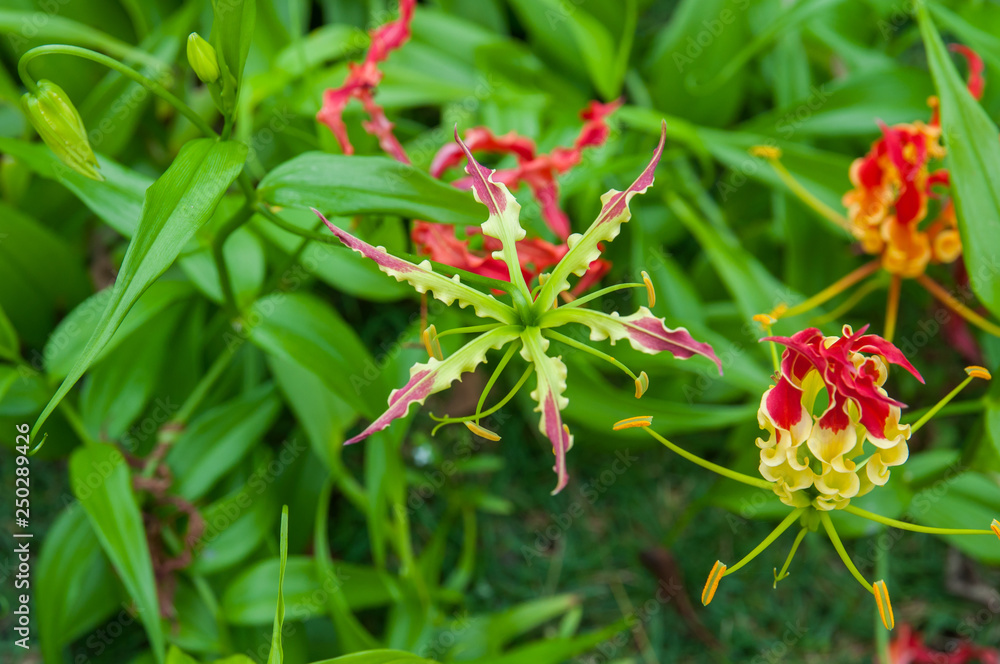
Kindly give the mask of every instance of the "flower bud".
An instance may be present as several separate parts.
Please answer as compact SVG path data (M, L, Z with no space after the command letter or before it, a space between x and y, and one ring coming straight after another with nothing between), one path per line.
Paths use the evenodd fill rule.
M99 165L88 140L86 129L78 112L66 94L60 87L48 80L39 80L37 92L24 94L21 100L23 109L27 118L43 140L63 163L77 172L89 178L100 181L104 179L98 171Z
M220 71L216 52L212 45L194 31L189 36L187 43L187 57L190 65L199 79L206 84L214 83L220 77Z

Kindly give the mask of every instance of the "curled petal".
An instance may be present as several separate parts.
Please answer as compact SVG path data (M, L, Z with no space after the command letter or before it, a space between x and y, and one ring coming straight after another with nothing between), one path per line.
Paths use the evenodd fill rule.
M477 162L459 136L456 127L455 138L467 156L467 172L471 178L473 193L477 201L485 205L490 216L481 226L484 235L500 240L502 249L493 252L493 258L504 261L508 268L511 282L523 290L530 300L530 295L523 278L517 253L516 242L525 238L526 232L521 226L519 220L520 206L504 184L494 182L492 176L494 171L483 166Z
M974 98L978 100L981 99L984 89L985 83L985 79L983 75L984 65L981 57L972 49L967 46L960 44L951 44L948 49L959 54L966 59L969 71L969 75L967 83L967 88Z
M517 338L519 331L518 326L502 326L489 331L474 339L443 361L432 358L425 364L415 364L410 371L410 379L403 387L393 391L390 395L388 401L389 408L363 431L345 442L345 444L352 444L388 427L392 421L405 416L412 404L423 404L428 396L446 389L464 373L474 370L479 364L485 362L487 352L492 349L499 348Z
M593 261L600 257L601 251L598 245L603 242L610 242L619 234L621 225L629 221L631 217L629 202L637 194L644 193L653 183L655 170L661 157L666 135L664 122L659 143L650 162L637 179L624 191L611 190L602 196L602 208L597 218L583 234L573 234L566 240L570 249L553 271L551 277L543 288L538 299L545 303L553 302L556 296L569 288L568 278L572 274L583 276Z
M457 299L460 307L472 306L478 316L492 318L503 323L513 323L516 319L513 309L502 303L491 295L482 293L462 283L457 275L451 278L435 273L431 268L429 261L418 265L391 255L383 248L373 246L339 228L326 219L320 212L314 209L314 211L344 245L365 257L374 261L381 271L393 277L398 281L406 281L420 293L431 292L433 296L448 305Z
M650 354L666 351L681 359L687 359L695 355L707 357L717 365L720 375L722 371L721 362L709 344L694 340L685 328L669 329L664 320L653 315L649 309L643 306L633 315L622 317L616 312L611 314L578 308L558 308L544 314L541 323L543 327L556 327L569 323L579 323L591 328L590 340L610 339L612 343L625 338L634 349Z
M554 470L557 475L557 484L552 495L559 492L566 486L568 479L565 457L574 442L568 428L562 423L561 412L568 404L568 400L563 394L566 388L567 368L559 357L551 357L546 354L550 341L543 337L539 328L532 327L524 330L521 336L523 344L521 352L523 358L534 364L538 387L530 395L538 404L534 411L540 413L539 429L552 443L555 460Z

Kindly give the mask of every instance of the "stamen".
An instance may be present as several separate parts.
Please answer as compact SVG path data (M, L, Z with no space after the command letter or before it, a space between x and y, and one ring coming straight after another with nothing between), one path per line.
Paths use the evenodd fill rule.
M873 583L873 592L876 601L877 607L883 623L887 630L893 629L894 625L894 617L890 600L886 585L883 579Z
M641 398L644 393L648 390L649 384L649 380L645 371L641 371L639 376L635 379L636 393L635 395L637 399Z
M873 278L857 289L839 305L828 313L817 317L810 321L810 325L816 327L822 327L828 323L839 319L850 311L863 299L869 294L881 286L880 279Z
M431 419L439 423L431 430L431 435L435 435L440 428L448 424L477 420L490 415L501 408L509 402L520 389L534 370L534 364L529 364L524 372L517 382L511 389L506 396L488 410L481 412L477 412L471 415L460 417L440 417L430 414Z
M932 418L946 405L956 397L970 382L976 378L987 380L991 380L991 374L985 368L977 366L970 366L965 369L968 377L932 407L921 417L916 422L911 425L911 435L918 430Z
M647 291L648 303L649 308L651 308L655 305L656 299L656 293L652 282L647 272L642 270L641 275Z
M465 421L464 424L472 433L485 439L492 441L498 441L502 438L497 434L477 424L470 421Z
M768 146L756 146L750 149L750 154L767 160L774 169L780 180L806 205L825 218L843 228L848 228L849 222L845 217L834 210L816 196L797 180L784 166L780 160L782 154L779 148Z
M925 274L921 274L915 278L922 286L943 304L972 324L995 336L1000 337L1000 327L984 318L952 296L948 291Z
M425 328L421 334L422 341L429 356L440 361L444 359L440 344L438 340L435 326L432 324Z
M648 427L651 426L652 420L652 416L638 416L621 420L615 423L612 428L614 431L618 431L630 428Z
M772 483L760 478L755 478L708 461L676 445L663 437L646 425L633 425L636 426L643 426L645 431L669 449L684 458L717 474L748 485L769 490L772 490Z
M991 524L991 529L993 533L997 535L998 538L1000 538L1000 521L994 519Z
M779 313L777 309L771 314L776 318L790 317L807 312L823 304L853 285L877 271L881 266L881 259L875 259L858 268L810 298L790 308L784 310Z
M774 574L774 583L773 587L776 588L778 581L782 580L789 575L788 569L795 554L801 542L806 534L809 530L807 527L803 527L796 536L790 551L779 573L775 567Z
M966 373L973 378L979 378L985 380L991 380L991 374L986 368L979 366L973 365L965 368Z
M788 308L783 304L775 308L772 314L757 314L752 317L754 321L758 322L762 327L766 336L771 336L771 327L778 321L774 313ZM776 344L772 341L769 341L770 351L775 372L780 373L780 363Z
M576 298L562 307L564 308L572 308L579 307L593 300L616 291L631 288L649 288L645 284L635 283L618 284L604 288L589 294L582 297Z
M727 567L720 561L716 561L706 581L701 597L702 604L707 606L712 600L720 582L726 571Z

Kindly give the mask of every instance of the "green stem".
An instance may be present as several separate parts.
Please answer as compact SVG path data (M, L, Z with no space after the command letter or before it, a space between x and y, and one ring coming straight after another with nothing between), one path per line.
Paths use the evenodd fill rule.
M843 510L847 512L874 522L904 530L922 533L942 535L993 535L992 530L968 529L955 529L931 527L922 526L886 517L862 509L851 505L849 505Z
M646 432L678 455L694 463L720 475L744 484L764 489L771 490L772 486L770 482L740 473L703 459L681 448L663 437L649 427L642 427Z
M924 425L969 384L973 380L974 376L968 376L967 378L932 407L921 417L917 421L911 425L910 431L911 435L920 429Z
M441 338L449 335L458 334L479 334L490 331L502 326L502 323L492 323L482 325L457 328L453 328L437 334L435 338Z
M554 340L581 351L588 353L613 365L620 369L634 380L638 380L638 377L622 363L613 357L551 329L545 329L543 333L546 337Z
M502 400L486 411L476 413L472 415L460 417L438 417L431 414L430 417L439 423L432 430L432 436L436 433L438 429L448 424L477 420L490 415L503 407L506 403L510 401L523 385L534 369L534 364L529 364L525 371L514 386Z
M780 571L775 574L774 587L776 588L777 582L787 577L788 575L788 569L799 546L805 536L810 530L806 527L802 527L793 542L792 546Z
M873 587L864 578L853 563L848 555L829 515L826 511L818 511L820 519L826 531L838 554L850 572L859 583L869 592L874 594Z
M985 409L987 405L986 400L983 397L951 403L946 406L938 412L936 416L941 417L945 416L960 415L979 412ZM931 408L916 409L909 415L919 418L928 412Z
M572 301L562 306L562 308L576 308L593 300L616 291L633 288L646 288L645 284L633 283L626 283L607 287Z
M511 344L494 371L481 394L477 404L475 421L477 425L481 417L481 412L486 399L503 370L513 355L518 349L518 344Z
M23 54L18 63L18 73L30 92L37 92L37 85L28 72L27 65L33 59L40 56L50 54L72 55L93 61L108 67L133 80L159 96L175 108L186 117L206 136L217 138L218 134L189 106L157 82L145 76L134 69L110 57L89 49L67 45L46 45L33 48Z
M799 518L807 508L801 507L794 510L756 547L748 554L736 564L726 569L722 576L727 576L737 571L751 561L772 543Z

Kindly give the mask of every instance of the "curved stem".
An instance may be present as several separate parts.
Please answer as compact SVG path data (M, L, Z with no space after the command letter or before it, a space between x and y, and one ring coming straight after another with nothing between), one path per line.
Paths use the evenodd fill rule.
M840 304L828 313L810 320L810 326L819 327L836 320L850 311L865 297L872 292L882 286L881 280L873 277L858 288Z
M587 353L599 358L619 368L634 380L638 380L638 377L627 367L613 357L609 355L577 341L567 336L550 329L544 329L543 335L573 348Z
M736 564L726 569L722 576L727 576L735 572L751 561L772 543L786 530L796 521L807 508L801 507L794 510L756 547L748 554Z
M28 72L27 65L33 59L40 56L50 54L72 55L98 63L118 72L161 97L186 117L206 136L217 138L218 134L189 106L157 82L145 76L134 69L108 56L89 49L67 45L46 45L33 48L23 54L18 63L18 73L28 89L33 92L37 91L37 85Z
M771 490L771 483L762 479L754 478L703 459L679 447L648 427L643 427L643 430L680 456L694 463L720 475L748 485L764 489Z
M874 594L873 588L863 577L849 557L837 533L828 513L824 511L819 512L820 519L835 549L850 572L859 583L869 592Z
M875 522L900 529L915 532L942 535L994 535L993 531L988 529L983 530L975 529L956 529L929 527L922 526L882 516L848 504L844 511Z
M768 160L771 164L779 178L788 188L795 195L805 204L819 214L842 228L848 228L849 222L845 217L831 208L812 193L791 174L778 158Z
M511 390L502 400L486 411L467 416L459 417L438 417L431 414L430 417L439 423L432 430L432 436L439 429L447 424L457 423L476 420L490 415L506 405L521 388L534 369L534 364L529 364L525 371Z
M439 338L455 334L479 334L490 331L503 325L502 323L491 323L477 326L471 326L459 328L452 328L443 332L437 333L436 338Z
M511 358L518 348L518 344L511 344L494 371L487 383L481 395L477 404L475 422L478 423L481 416L480 414L485 401L503 370Z
M575 308L603 296L620 290L634 288L646 288L645 284L633 283L626 283L607 287L579 298L575 299L568 303L562 306L562 308Z
M992 335L1000 338L1000 327L981 316L955 298L944 288L925 274L921 274L915 278L921 285L943 304L969 322Z
M809 531L807 527L800 528L800 530L795 539L783 565L780 571L775 574L774 587L776 588L777 582L787 577L788 575L788 569L801 542Z
M974 376L969 376L919 418L916 422L911 425L910 431L911 435L917 431L940 411L946 405L956 396L973 380Z

